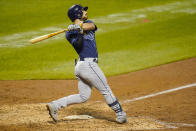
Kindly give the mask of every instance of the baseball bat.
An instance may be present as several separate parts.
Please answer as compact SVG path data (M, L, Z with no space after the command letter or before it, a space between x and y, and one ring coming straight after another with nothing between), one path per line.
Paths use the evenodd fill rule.
M49 38L61 33L68 31L68 29L65 29L52 33L46 35L40 36L30 40L31 43L33 44L38 42Z

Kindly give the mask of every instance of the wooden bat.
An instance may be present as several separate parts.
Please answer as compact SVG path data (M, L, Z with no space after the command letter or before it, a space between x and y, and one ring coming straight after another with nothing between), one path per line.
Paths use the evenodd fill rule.
M35 38L30 40L31 43L33 44L38 42L49 38L61 33L68 31L68 29L65 29L52 33L38 37Z

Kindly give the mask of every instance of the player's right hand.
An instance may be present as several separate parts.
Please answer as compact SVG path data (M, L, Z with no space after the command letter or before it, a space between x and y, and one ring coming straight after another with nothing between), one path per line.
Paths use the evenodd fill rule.
M80 32L81 28L79 24L72 24L68 26L68 30L70 31L77 30L79 30Z
M68 30L71 31L77 30L80 31L81 35L83 32L83 30L81 25L77 24L72 24L68 26Z

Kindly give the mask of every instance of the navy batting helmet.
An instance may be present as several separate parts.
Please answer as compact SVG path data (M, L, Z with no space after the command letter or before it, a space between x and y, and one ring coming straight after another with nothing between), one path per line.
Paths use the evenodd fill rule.
M87 11L88 9L88 7L82 7L81 5L77 4L75 5L73 5L73 6L69 8L68 12L68 16L71 20L72 22L76 19L81 19L83 14L82 10L83 10Z

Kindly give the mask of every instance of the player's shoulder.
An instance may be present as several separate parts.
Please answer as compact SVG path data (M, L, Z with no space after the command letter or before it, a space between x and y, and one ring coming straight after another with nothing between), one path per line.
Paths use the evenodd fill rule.
M87 20L85 21L83 22L85 23L95 23L91 20Z

